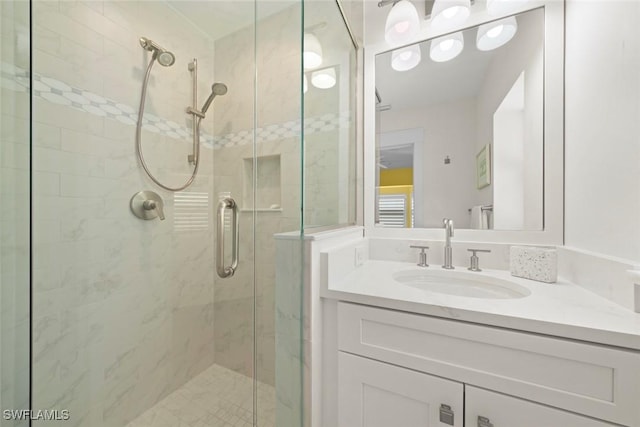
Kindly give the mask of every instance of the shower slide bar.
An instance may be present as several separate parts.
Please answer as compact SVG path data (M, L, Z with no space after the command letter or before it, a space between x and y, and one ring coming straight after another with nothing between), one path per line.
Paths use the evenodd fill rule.
M198 122L205 117L205 114L197 110L197 85L198 81L197 72L197 59L195 58L188 64L188 68L192 75L192 106L186 108L187 114L191 114L193 117L192 123L193 145L192 154L188 155L188 162L194 166L198 160L199 130Z
M171 67L175 62L175 55L162 47L155 42L143 36L139 40L141 47L153 54L149 62L144 76L138 113L138 120L136 124L136 153L142 167L149 178L160 187L167 191L176 192L184 190L192 184L196 177L199 169L200 135L200 126L201 122L216 96L225 95L228 87L222 83L213 83L212 91L201 110L197 110L197 59L195 58L188 64L188 68L192 75L193 105L186 108L186 113L193 115L192 130L193 145L192 154L187 156L188 162L194 166L190 178L182 185L178 187L170 187L161 183L151 172L147 165L142 152L142 130L146 96L149 79L153 65L157 62L164 67Z

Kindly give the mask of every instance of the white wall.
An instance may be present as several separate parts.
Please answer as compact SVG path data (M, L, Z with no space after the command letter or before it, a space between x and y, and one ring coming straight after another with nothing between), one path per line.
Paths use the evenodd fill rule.
M424 200L423 210L424 214L423 227L442 228L442 218L452 218L457 228L469 228L469 215L468 210L471 206L476 189L475 178L475 154L473 148L476 140L475 125L475 99L463 99L441 106L423 109L399 110L392 110L380 113L380 125L377 131L383 133L407 129L424 129L423 158L420 162L424 166L422 171ZM451 163L447 165L443 162L446 156L450 157Z
M523 190L527 191L524 198L527 202L526 212L528 219L522 223L528 225L527 229L542 229L542 214L543 162L542 153L543 137L542 133L543 111L542 77L543 73L543 20L540 15L543 12L537 11L518 16L519 30L514 38L506 45L498 50L495 58L491 63L478 97L477 125L478 123L476 152L494 139L493 116L504 99L520 75L524 70L525 102L525 150L524 154L526 183ZM493 184L477 192L476 204L492 204L494 197L494 188Z
M524 178L525 172L524 145L524 72L514 85L494 115L493 120L493 143L492 158L493 180L492 184L494 188L493 203L494 208L493 217L493 228L498 229L511 229L518 230L523 228L524 210Z
M566 133L565 243L569 246L636 261L640 260L640 1L600 1L568 0L566 12Z

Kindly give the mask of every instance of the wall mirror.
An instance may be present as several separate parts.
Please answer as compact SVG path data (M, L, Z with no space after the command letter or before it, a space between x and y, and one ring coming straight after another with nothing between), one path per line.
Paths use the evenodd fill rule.
M376 227L441 228L443 218L452 218L458 229L483 229L513 231L541 231L545 229L545 8L541 7L511 16L505 17L457 32L426 40L413 45L375 55L375 181Z

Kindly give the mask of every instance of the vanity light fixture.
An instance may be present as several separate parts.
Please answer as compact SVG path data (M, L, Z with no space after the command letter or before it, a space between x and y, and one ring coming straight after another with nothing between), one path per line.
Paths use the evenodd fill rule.
M394 70L402 72L410 70L416 67L421 61L421 50L419 44L415 44L404 48L398 49L392 52L391 66Z
M441 30L446 30L458 27L466 22L471 13L471 4L470 0L436 0L431 13L432 19L431 24L434 29Z
M487 13L491 15L502 15L516 11L520 7L525 4L529 0L487 0Z
M313 72L311 76L311 82L314 87L321 89L329 89L335 86L337 80L336 77L335 67L331 67L327 68Z
M464 47L464 38L462 32L458 32L437 38L431 41L430 52L430 58L436 62L445 62L453 59L461 53Z
M305 32L304 37L303 62L305 69L311 69L316 68L322 64L323 60L323 54L322 47L318 39L314 34L309 32Z
M394 3L386 19L385 30L385 40L392 45L396 45L411 42L415 37L419 31L420 27L420 21L417 9L409 0L401 0ZM389 2L380 2L379 7L386 5Z
M512 16L507 18L486 24L480 26L477 33L476 44L478 49L482 51L487 51L492 50L504 45L512 39L516 33L518 27L516 17Z

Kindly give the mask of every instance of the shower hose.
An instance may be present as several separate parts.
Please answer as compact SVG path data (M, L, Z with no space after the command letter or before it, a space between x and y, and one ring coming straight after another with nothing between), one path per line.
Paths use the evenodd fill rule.
M139 160L144 170L148 176L155 184L168 191L175 192L182 191L192 184L198 172L200 159L200 127L201 117L194 116L193 119L196 120L196 124L195 131L197 136L197 140L195 158L195 165L191 176L186 183L179 187L170 187L163 184L151 173L146 163L142 152L141 135L142 126L145 104L147 87L152 67L156 60L156 55L153 56L147 68L143 84L140 102L138 118L136 129L136 152Z

